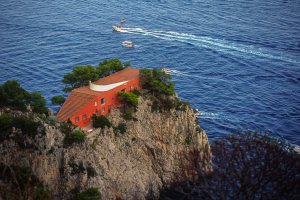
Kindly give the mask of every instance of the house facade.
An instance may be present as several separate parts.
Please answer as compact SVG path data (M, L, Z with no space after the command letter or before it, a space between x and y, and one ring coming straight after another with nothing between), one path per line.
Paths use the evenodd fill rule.
M89 85L72 90L70 94L62 106L60 110L57 115L57 120L67 122L69 119L74 125L78 126L83 127L87 125L91 122L91 118L93 114L100 115L105 115L109 112L111 108L120 104L116 94L121 91L129 92L135 90L139 90L140 88L139 81L140 83L139 73L139 69L131 68L126 68L94 82L90 82Z

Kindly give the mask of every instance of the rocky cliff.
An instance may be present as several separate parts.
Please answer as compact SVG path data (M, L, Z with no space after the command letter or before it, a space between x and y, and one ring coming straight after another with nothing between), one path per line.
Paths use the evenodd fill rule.
M102 199L158 199L160 190L178 181L195 178L211 171L211 154L207 136L205 132L198 124L193 109L189 108L160 112L151 112L151 106L152 102L146 98L139 97L139 104L134 114L135 120L127 121L122 118L119 108L112 110L108 117L113 124L126 123L127 131L123 134L115 134L113 128L96 129L87 134L85 142L66 147L63 145L64 135L61 131L58 123L51 123L44 120L45 134L40 134L31 139L23 139L27 147L20 145L12 138L1 141L0 146L1 163L7 166L25 166L30 168L41 184L49 190L53 199L69 199L73 197L74 193L92 187L98 188L102 195ZM0 194L4 200L7 187L0 181ZM42 120L37 116L35 120Z

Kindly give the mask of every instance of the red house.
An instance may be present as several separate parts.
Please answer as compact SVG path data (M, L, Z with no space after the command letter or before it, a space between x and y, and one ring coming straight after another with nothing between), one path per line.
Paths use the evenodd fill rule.
M72 91L61 108L57 115L58 120L66 122L69 119L75 125L83 127L87 125L91 122L91 118L93 114L101 115L105 115L108 113L112 106L116 106L120 104L117 97L117 92L124 91L129 92L135 89L140 90L139 81L139 69L130 68L126 68L120 71L119 71L92 83L90 82L89 86L82 87L72 90Z

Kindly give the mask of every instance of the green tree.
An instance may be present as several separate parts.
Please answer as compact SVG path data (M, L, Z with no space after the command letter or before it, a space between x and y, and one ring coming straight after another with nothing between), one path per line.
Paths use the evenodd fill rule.
M127 105L129 106L136 107L138 104L138 96L135 94L131 92L127 93L129 92L118 92L117 94L118 98L122 103Z
M30 100L29 104L32 106L33 112L37 113L44 114L48 115L48 108L46 106L46 101L44 97L38 92L32 92L30 95Z
M7 106L12 107L19 110L26 110L26 105L30 105L35 113L43 113L47 115L48 113L48 109L46 106L46 102L44 97L38 92L34 92L30 93L23 89L17 81L13 80L8 80L2 85L0 85L0 107Z
M103 115L97 116L98 115L93 115L92 117L93 127L96 128L102 128L102 129L106 127L110 128L112 125L110 121Z
M75 88L76 88L90 84L89 83L89 81L96 81L99 77L96 72L96 71L95 67L88 65L86 66L78 66L74 67L71 73L65 75L62 81L62 82L66 84L65 88L62 91L69 92Z
M68 133L67 134L64 139L64 144L67 146L72 145L74 143L81 143L85 141L86 137L85 133L80 130L75 130L74 132Z
M97 188L88 188L88 189L78 194L77 194L75 199L78 200L100 200L101 198L101 194Z
M125 123L121 123L116 127L114 127L114 132L117 133L124 134L126 132L127 128L126 124Z
M13 107L17 109L24 110L26 109L26 104L28 104L28 100L30 99L30 93L29 93L24 89L21 87L19 83L15 80L8 80L2 85L0 85L0 106L9 106Z
M169 80L171 80L171 76L168 74L167 74L164 72L157 69L149 70L151 69L141 69L140 74L140 78L141 78L140 82L143 88L146 89L147 89L154 94L158 94L169 95L175 94L175 92L174 88L175 84L174 83Z
M62 81L65 85L64 92L69 92L76 88L88 85L90 80L91 81L95 81L99 79L100 78L105 77L115 72L119 71L123 69L123 65L119 59L113 59L109 60L105 60L98 65L98 67L90 66L92 65L80 66L75 66L72 71L72 72L65 75Z
M100 77L104 77L109 75L114 72L119 71L123 69L123 66L120 60L118 59L112 59L110 60L104 60L103 62L99 63L99 65L96 70L97 70L97 72Z
M6 114L4 113L0 115L0 139L2 140L6 139L9 134L11 133L12 129L12 118Z
M65 98L63 96L59 95L57 96L52 97L51 102L53 105L60 105L60 106L65 102Z
M130 62L125 62L124 65L125 69L126 68L131 66Z

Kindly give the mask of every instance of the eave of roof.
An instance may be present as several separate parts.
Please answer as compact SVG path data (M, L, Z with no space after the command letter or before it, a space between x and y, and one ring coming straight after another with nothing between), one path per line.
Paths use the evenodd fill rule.
M98 95L88 94L83 92L79 92L74 90L75 91L72 91L67 99L61 108L57 116L58 120L62 121L66 121L77 113L81 110L89 103L94 100L97 96Z

